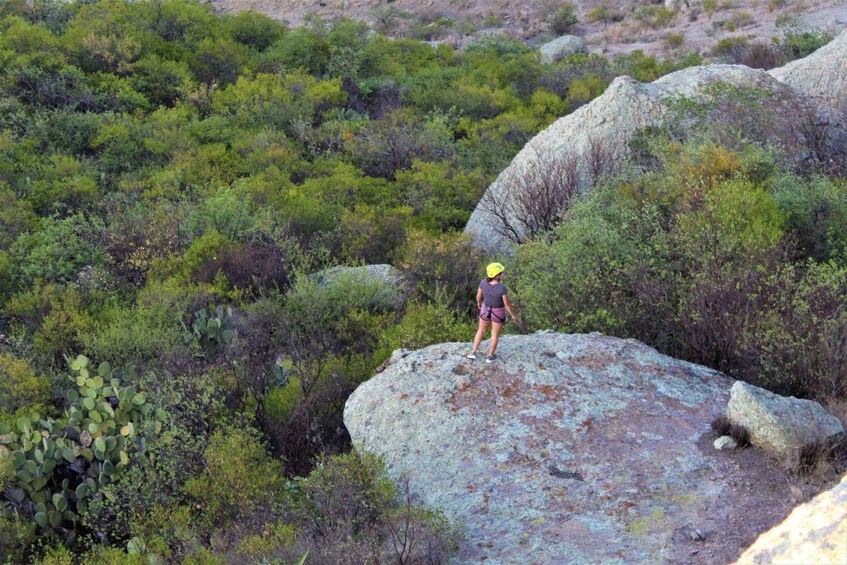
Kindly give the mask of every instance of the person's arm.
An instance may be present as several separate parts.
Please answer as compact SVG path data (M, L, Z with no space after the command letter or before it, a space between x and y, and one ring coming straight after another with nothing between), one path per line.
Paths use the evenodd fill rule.
M483 293L482 288L478 288L476 298L478 308L480 309L482 308L483 298Z
M503 295L502 297L504 305L507 311L512 318L516 323L518 320L511 306L508 295Z

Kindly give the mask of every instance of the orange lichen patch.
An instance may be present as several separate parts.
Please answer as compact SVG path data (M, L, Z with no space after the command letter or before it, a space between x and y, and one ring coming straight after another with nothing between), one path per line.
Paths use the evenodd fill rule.
M404 393L400 395L400 399L402 400L406 400L409 398L409 394L405 393Z
M541 385L537 387L538 392L545 396L553 397L558 396L555 394L556 390L553 386L549 385Z
M475 486L476 485L470 484L466 486L467 491L470 492L474 492Z

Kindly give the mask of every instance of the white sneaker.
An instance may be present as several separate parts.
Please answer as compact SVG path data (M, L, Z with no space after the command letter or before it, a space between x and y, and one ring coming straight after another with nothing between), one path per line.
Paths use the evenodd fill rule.
M477 359L477 355L476 354L472 352L472 353L466 355L466 358L473 360Z
M488 363L493 363L496 359L496 355L489 355L488 357L487 355L485 362Z

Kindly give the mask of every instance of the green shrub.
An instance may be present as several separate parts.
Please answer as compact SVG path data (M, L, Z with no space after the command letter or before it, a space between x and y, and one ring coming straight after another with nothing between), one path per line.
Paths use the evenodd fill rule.
M34 522L19 515L13 515L8 516L0 515L0 559L5 563L23 563L32 562L33 555L30 550L39 538L37 527ZM11 461L7 461L0 457L0 470L6 465L11 465ZM0 446L0 454L2 454L2 446ZM0 486L2 486L2 478L0 478Z
M676 49L682 46L685 42L685 37L684 33L670 33L665 36L665 41L668 46L673 49Z
M447 234L432 236L421 233L413 233L408 239L401 255L400 266L407 278L414 283L417 293L425 299L438 303L443 303L460 312L469 312L475 308L474 297L481 275L480 271L482 260L481 252L462 234Z
M379 561L396 559L396 543L403 544L403 558L412 562L446 562L455 551L457 536L442 515L412 505L408 493L408 485L402 492L388 477L383 462L375 456L355 450L348 454L320 459L316 468L300 485L302 493L302 510L309 525L307 531L314 543L309 556L319 561L345 561L363 562L373 557Z
M80 292L72 286L65 287L50 284L42 286L37 286L26 292L20 292L11 297L6 306L7 316L12 320L14 332L32 338L33 363L40 368L57 368L64 365L64 356L80 350L80 335L91 329L95 320L84 303Z
M624 20L624 15L618 11L607 8L601 5L598 5L587 13L586 18L591 22L602 22L606 25L611 22L618 22Z
M90 218L78 214L63 219L53 218L43 218L40 222L40 231L22 235L12 245L10 253L16 263L16 272L21 285L26 287L38 281L49 282L72 282L85 265L103 265L106 256L98 244L98 240L103 230L103 222L96 217Z
M278 504L285 480L281 462L274 460L267 455L257 433L249 429L241 430L236 429L226 432L216 432L210 439L208 446L204 451L205 469L201 475L188 480L185 484L185 491L195 502L200 510L199 514L204 524L214 528L228 528L235 522L250 520L263 520Z
M796 22L788 22L778 26L780 30L780 35L776 40L776 45L789 56L789 60L799 59L805 57L830 42L833 38L831 34L816 28L810 28Z
M473 322L458 318L456 311L451 310L447 304L439 303L434 304L413 302L407 305L406 311L400 323L390 327L382 334L379 340L379 349L374 355L373 362L377 364L382 362L389 357L394 350L402 348L412 350L416 350L434 344L450 342L462 342L471 339L477 327Z
M844 228L847 223L847 187L844 180L831 180L825 177L816 177L808 179L794 175L786 174L773 179L773 196L787 215L787 222L791 231L797 239L797 243L803 254L821 263L844 257L847 249L847 232Z
M785 392L814 397L845 393L839 382L836 358L843 354L841 343L834 337L845 330L844 301L836 298L844 285L841 249L844 235L841 205L844 189L839 181L803 180L780 168L769 153L751 147L738 151L708 143L690 142L682 146L671 144L658 153L658 168L649 173L633 174L598 188L571 209L549 242L536 242L520 247L513 281L517 305L529 326L558 328L567 331L601 331L640 339L667 352ZM829 259L828 265L805 258L812 254ZM820 335L820 344L812 347L813 335ZM828 210L814 217L812 210Z
M245 11L239 13L225 22L236 40L241 43L259 51L264 51L282 36L285 27L277 21L257 12Z
M93 358L108 362L115 366L122 366L131 362L145 368L153 366L166 367L182 355L189 355L183 346L179 329L180 313L156 308L139 307L133 308L115 305L105 309L93 325L80 333L79 338L84 351Z
M9 354L0 353L0 423L3 419L4 412L10 415L24 409L44 413L47 405L51 398L50 393L50 383L46 378L37 376L25 360L16 358Z
M562 35L569 34L578 23L578 19L575 13L575 6L567 1L559 9L549 16L547 21L551 32L557 35Z
M322 284L312 277L300 276L286 297L284 312L283 348L290 357L300 381L304 396L308 396L334 356L361 349L366 353L375 337L364 328L348 327L348 320L358 312L391 312L399 305L401 297L396 290L362 272L336 275Z
M387 210L363 204L359 204L351 210L342 212L338 233L341 244L340 258L347 262L360 261L366 264L389 263L395 255L398 248L402 247L406 239L406 232L403 223L411 215L406 208Z

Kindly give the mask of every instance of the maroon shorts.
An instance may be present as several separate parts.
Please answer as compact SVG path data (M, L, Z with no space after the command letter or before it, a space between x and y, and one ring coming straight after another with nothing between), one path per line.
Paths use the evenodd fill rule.
M479 317L483 320L501 324L506 323L506 311L505 307L495 308L490 308L484 304L480 309Z

